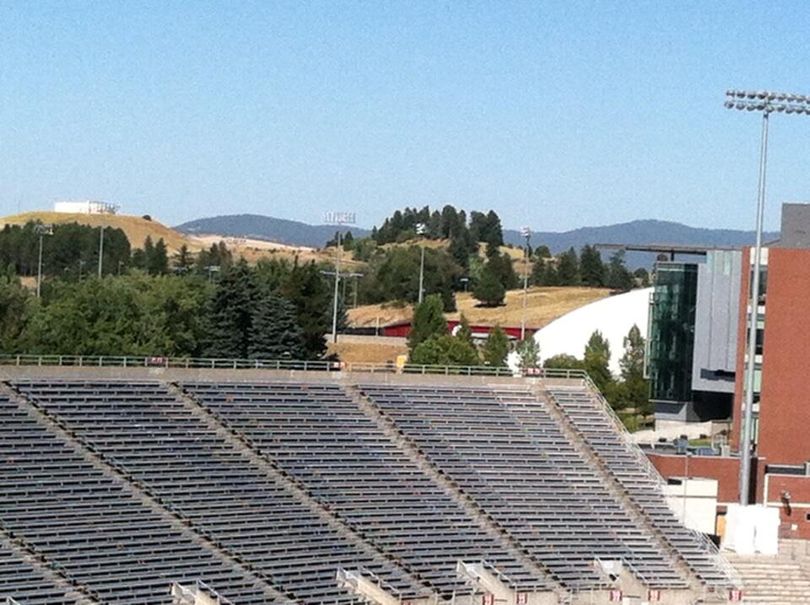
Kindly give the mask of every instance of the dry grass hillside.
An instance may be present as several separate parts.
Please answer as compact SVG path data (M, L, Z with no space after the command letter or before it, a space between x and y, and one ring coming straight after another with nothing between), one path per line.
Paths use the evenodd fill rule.
M331 262L334 258L334 252L329 250L321 250L305 247L297 247L260 240L212 235L188 236L169 227L153 219L149 220L139 216L129 215L62 213L47 211L37 211L18 214L0 219L0 225L9 224L24 224L30 221L38 221L48 224L78 223L95 227L102 226L122 229L134 248L142 247L147 235L155 242L162 238L170 252L175 253L184 243L193 254L223 240L229 249L238 257L242 256L249 262L256 262L262 258L275 257L292 259L296 257L303 263L311 260ZM354 270L362 264L351 260L348 254L342 256L344 267Z
M533 287L528 289L527 308L527 326L539 329L568 312L609 295L610 291L606 289L575 287ZM457 293L458 312L447 314L448 319L458 319L462 312L471 323L492 325L497 324L515 326L520 324L522 315L523 295L522 290L508 291L504 306L492 308L478 307L477 302L470 293ZM380 326L399 321L410 320L413 312L412 306L391 304L383 304L362 306L348 311L349 322L356 327L375 327L379 321Z
M24 212L1 219L3 224L24 224L30 221L39 221L48 224L78 223L95 227L100 226L119 228L123 230L133 247L142 247L143 243L147 236L151 236L154 241L162 238L170 251L177 251L184 242L193 252L201 249L202 245L155 220L148 220L138 216L102 214L85 214L61 213L46 211Z

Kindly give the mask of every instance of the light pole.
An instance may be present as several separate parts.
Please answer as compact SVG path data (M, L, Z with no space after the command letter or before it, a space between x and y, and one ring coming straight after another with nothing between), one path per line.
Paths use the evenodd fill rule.
M794 94L759 91L728 90L726 94L725 108L737 110L762 112L762 122L757 201L756 234L750 292L750 302L747 350L747 360L744 391L743 414L741 429L740 449L741 453L739 503L744 506L749 503L752 433L756 359L757 330L760 284L763 220L765 201L769 117L771 113L802 114L810 115L810 97Z
M105 225L104 227L103 223L100 228L99 252L98 265L98 278L100 279L102 278L103 260L104 235Z
M424 242L421 242L421 257L420 264L419 283L418 302L420 305L423 301L424 285L424 271L425 249ZM425 225L421 223L416 225L416 232L421 238L425 232Z
M332 327L332 340L335 344L337 340L338 307L340 272L341 248L341 238L340 227L344 225L356 223L356 214L352 212L329 212L324 215L324 223L338 226L335 269L335 278L333 308Z
M44 235L52 235L52 225L40 224L35 225L35 232L39 237L38 262L36 294L37 299L41 297L42 267L43 245L43 239Z
M526 242L524 253L524 264L523 287L523 304L521 322L521 340L525 340L527 306L528 284L528 277L529 273L528 268L529 246L531 235L531 231L529 227L525 226L521 228L521 235L525 238Z

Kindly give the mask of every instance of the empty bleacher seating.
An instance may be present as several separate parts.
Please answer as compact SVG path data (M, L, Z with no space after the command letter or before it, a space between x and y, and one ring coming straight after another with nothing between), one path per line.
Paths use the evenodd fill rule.
M445 594L464 591L466 586L453 573L457 560L473 562L485 560L495 565L517 589L534 590L547 588L547 583L534 571L527 569L480 527L470 515L399 450L357 406L337 384L278 383L267 384L221 383L199 383L185 385L189 392L231 427L249 437L254 444L307 486L316 497L382 547L401 559Z
M124 489L122 485L89 462L67 442L41 424L30 412L7 398L0 397L0 494L0 519L6 532L22 537L55 566L111 604L130 604L165 605L170 581L193 582L200 577L244 604L264 604L268 595L242 573L190 539ZM16 584L12 583L8 595L27 605L17 594Z
M628 442L619 426L590 390L584 387L578 388L550 388L549 393L559 405L562 411L598 456L603 459L613 476L647 515L653 525L659 529L671 545L675 548L703 582L709 585L726 585L733 583L720 558L706 542L681 524L667 505L660 484L660 477L636 446Z
M598 475L571 446L540 405L533 405L531 412L532 431L521 424L510 411L511 405L536 403L536 397L525 389L505 389L450 387L419 387L364 385L362 390L415 441L420 445L431 459L448 473L494 517L572 588L584 590L603 585L605 581L594 572L594 559L620 560L648 585L658 587L684 587L684 583L655 542L604 488Z
M409 581L401 570L383 557L361 550L288 491L285 486L251 465L250 460L235 450L159 383L144 383L125 385L110 383L46 385L30 383L18 385L21 391L58 417L105 456L114 460L187 519L225 547L267 574L290 595L307 602L349 602L352 596L340 590L335 581L335 572L339 567L368 569L408 597L429 593L424 588Z

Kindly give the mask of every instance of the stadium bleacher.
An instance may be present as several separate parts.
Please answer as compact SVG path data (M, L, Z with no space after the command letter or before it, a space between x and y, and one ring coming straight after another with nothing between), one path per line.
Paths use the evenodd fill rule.
M549 396L554 400L582 437L605 462L615 478L686 562L703 581L711 585L728 583L732 581L719 558L698 536L681 525L666 503L660 484L660 477L640 450L623 438L623 432L610 415L603 413L601 403L586 387L549 388Z
M74 377L18 377L4 384L0 396L0 530L32 547L40 558L37 569L26 562L17 542L0 539L0 599L13 596L21 605L77 602L65 587L75 585L102 603L168 604L170 586L204 582L237 605L257 603L347 604L363 597L380 605L390 602L353 593L335 579L339 569L360 573L397 603L472 602L482 589L455 572L459 562L485 565L515 594L564 594L560 602L606 602L612 588L637 589L610 571L615 562L641 587L680 594L693 588L695 580L718 601L732 582L715 550L679 525L667 508L656 480L587 389L549 387L549 392L516 380L462 384L437 378L426 381L290 375L244 380L176 373L170 377L99 378L89 370L77 370ZM557 408L582 437L576 445L560 424ZM31 576L24 591L13 583L16 568ZM630 493L633 506L616 497L616 485ZM410 445L406 448L384 430L383 421ZM56 571L67 581L58 586L44 570ZM597 465L582 453L587 446L601 462ZM687 561L686 573L675 558Z
M188 391L230 426L248 436L259 449L269 455L312 490L313 494L384 549L394 553L445 595L464 591L465 586L453 571L457 561L490 561L506 575L516 590L548 589L548 583L526 568L490 536L447 494L440 489L411 461L389 441L338 385L205 383L187 384Z
M243 572L221 560L141 502L122 485L91 464L72 446L37 420L32 413L7 398L0 397L0 456L5 462L0 468L0 519L6 532L21 536L58 569L99 596L99 602L127 604L138 603L164 605L170 582L175 579L192 583L201 576L222 592L243 603L268 603L268 594ZM3 568L2 582L11 597L26 605L17 591L14 573Z

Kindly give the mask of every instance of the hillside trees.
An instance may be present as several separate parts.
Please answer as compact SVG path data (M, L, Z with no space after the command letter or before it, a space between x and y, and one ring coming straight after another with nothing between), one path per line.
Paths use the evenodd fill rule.
M435 336L441 336L447 334L447 322L443 313L443 305L440 296L434 294L426 297L423 302L415 307L411 330L408 339L408 346L411 353L424 341Z

